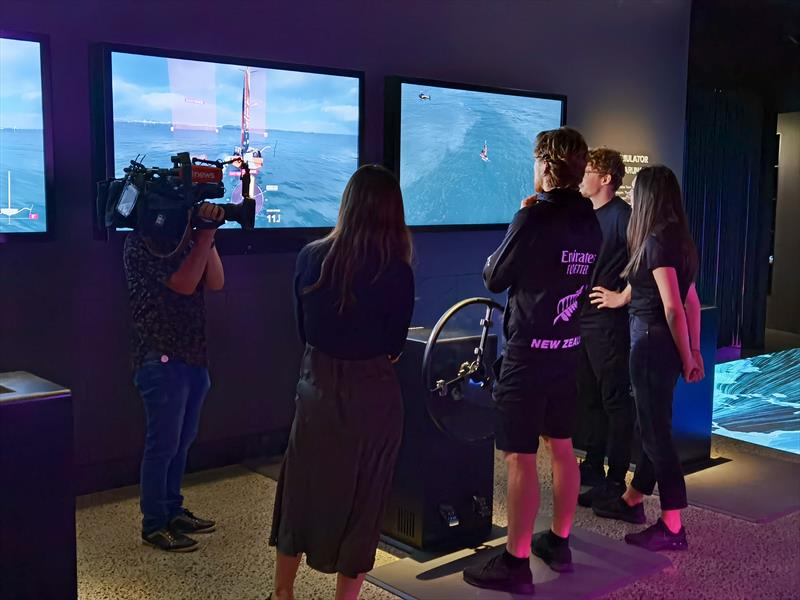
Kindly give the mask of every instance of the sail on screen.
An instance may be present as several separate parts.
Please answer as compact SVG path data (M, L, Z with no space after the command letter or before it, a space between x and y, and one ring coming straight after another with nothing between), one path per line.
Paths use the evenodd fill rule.
M170 166L170 156L186 150L194 157L226 161L237 155L248 162L252 176L250 194L256 201L256 228L318 228L334 226L344 186L358 165L359 131L359 79L355 77L117 52L112 52L112 97L115 176L121 176L127 164L138 156L146 166ZM231 165L225 170L226 197L217 202L241 202L242 194L239 169Z
M41 233L47 230L46 209L44 134L42 95L41 49L39 42L6 38L0 38L0 233Z
M507 93L405 83L400 86L400 178L406 209L407 223L417 226L459 225L496 225L509 223L523 198L533 194L533 141L540 131L560 127L563 100Z

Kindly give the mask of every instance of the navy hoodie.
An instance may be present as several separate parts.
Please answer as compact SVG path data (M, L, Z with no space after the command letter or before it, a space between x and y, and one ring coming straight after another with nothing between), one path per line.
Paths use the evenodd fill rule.
M500 247L488 258L482 274L488 291L498 293L508 290L508 300L504 315L504 331L508 346L553 355L571 351L580 345L580 308L586 296L602 240L602 233L590 201L574 190L556 189L540 194L535 205L520 210L515 216Z

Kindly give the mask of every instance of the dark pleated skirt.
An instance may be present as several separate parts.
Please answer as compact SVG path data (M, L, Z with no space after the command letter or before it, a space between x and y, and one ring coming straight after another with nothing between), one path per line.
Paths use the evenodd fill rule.
M354 361L338 360L308 346L304 354L296 398L296 412L277 487L270 541L284 555L306 554L306 563L316 570L353 577L372 569L380 533L383 512L391 483L403 428L403 404L394 369L387 357Z

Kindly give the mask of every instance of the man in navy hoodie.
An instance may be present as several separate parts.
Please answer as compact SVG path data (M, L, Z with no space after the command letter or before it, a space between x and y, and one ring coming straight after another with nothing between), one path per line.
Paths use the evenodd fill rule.
M580 325L581 304L586 296L601 243L601 231L590 202L577 191L586 167L588 147L580 132L566 127L541 133L536 137L534 175L536 196L526 199L514 218L500 247L488 258L483 273L487 288L494 293L509 290L504 319L505 346L494 393L497 410L496 446L504 452L508 469L508 541L505 551L482 564L464 570L464 580L475 586L515 593L532 593L534 589L529 562L531 550L557 572L572 569L569 539L580 483L578 466L573 453L571 437L577 406L576 372L581 342ZM552 456L554 488L554 514L551 528L531 538L540 500L536 459L540 436L548 443Z

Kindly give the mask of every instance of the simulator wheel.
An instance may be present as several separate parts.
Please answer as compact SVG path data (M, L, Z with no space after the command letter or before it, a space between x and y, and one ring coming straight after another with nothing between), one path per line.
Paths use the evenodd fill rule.
M501 316L503 307L490 298L475 297L458 302L445 312L433 328L426 344L422 364L423 387L429 392L425 407L437 429L460 442L477 443L491 439L494 435L494 408L491 391L493 379L492 366L499 353L502 335L500 324L495 322L495 313Z

